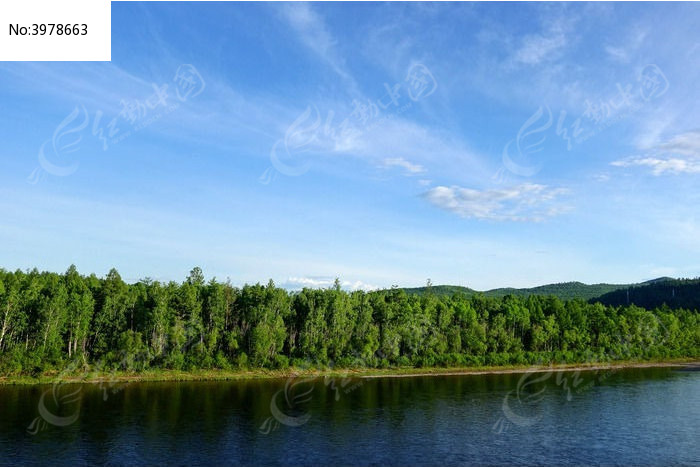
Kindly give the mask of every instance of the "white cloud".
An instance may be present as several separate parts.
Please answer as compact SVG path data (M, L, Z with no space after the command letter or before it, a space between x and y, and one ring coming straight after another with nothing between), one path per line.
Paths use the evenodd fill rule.
M700 131L692 131L677 135L672 138L653 147L648 154L641 156L635 156L615 161L610 164L617 167L643 167L649 169L653 175L657 176L667 174L693 174L700 173Z
M420 174L426 172L425 168L419 164L412 163L401 157L396 158L388 158L383 161L382 167L388 169L397 167L404 169L407 175L415 175Z
M568 207L556 203L559 197L567 193L568 189L560 188L551 188L544 185L528 183L502 189L479 190L454 186L450 187L438 186L426 192L424 196L431 204L466 218L485 219L503 221L540 221L567 211Z
M310 288L326 288L334 286L335 279L327 277L289 277L282 285L283 287L291 289ZM358 281L350 281L344 280L340 282L341 288L354 291L359 290L369 291L378 289L380 287L357 280Z

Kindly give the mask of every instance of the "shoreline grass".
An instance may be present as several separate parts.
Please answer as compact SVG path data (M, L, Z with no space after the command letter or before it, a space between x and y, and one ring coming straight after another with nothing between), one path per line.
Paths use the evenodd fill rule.
M137 372L85 372L73 374L63 374L59 372L48 372L38 376L0 376L0 385L37 385L59 383L79 383L92 384L108 382L113 383L138 382L224 381L264 379L283 379L293 377L331 377L380 378L473 375L557 371L592 371L601 370L664 367L700 367L700 361L690 358L677 358L661 360L634 360L603 362L550 364L546 365L517 365L458 367L435 367L423 368L417 367L363 368L343 368L313 369L290 368L282 370L268 369L238 369L232 370L204 369L192 371L160 369Z

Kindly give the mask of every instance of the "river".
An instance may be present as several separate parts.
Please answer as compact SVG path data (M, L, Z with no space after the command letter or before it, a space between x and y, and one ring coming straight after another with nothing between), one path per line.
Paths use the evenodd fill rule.
M587 372L569 372L384 378L356 378L140 383L64 384L33 386L0 386L0 465L47 464L177 464L200 465L241 464L454 464L649 465L668 464L700 465L700 372L665 368L648 368Z

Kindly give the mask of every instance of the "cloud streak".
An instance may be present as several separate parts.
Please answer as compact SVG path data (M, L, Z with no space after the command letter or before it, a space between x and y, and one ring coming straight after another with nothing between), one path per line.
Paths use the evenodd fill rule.
M538 184L527 183L508 188L500 189L480 190L455 186L450 187L438 186L424 193L424 198L437 207L457 214L462 217L482 220L536 222L566 212L569 208L557 202L560 197L568 193L568 189L560 188L552 188Z
M536 65L551 59L558 58L560 53L565 49L569 42L567 36L567 22L561 19L558 19L553 21L549 27L544 31L538 34L533 34L523 37L520 46L515 52L512 59L516 62L527 65Z
M426 169L422 165L413 163L401 157L395 158L388 158L383 161L382 167L386 169L397 168L404 169L405 173L410 176L425 173Z
M655 176L665 175L694 174L700 173L700 131L692 131L677 135L667 141L656 145L649 154L613 161L612 166L624 168L637 167L647 168Z
M700 160L695 161L691 160L676 158L659 158L651 157L635 157L623 160L613 162L611 165L618 167L644 167L649 169L653 175L658 176L666 174L676 175L681 174L693 174L700 173Z
M353 85L355 88L355 81L346 69L345 61L340 56L337 52L337 41L332 35L323 18L307 3L299 2L285 5L282 11L284 18L290 26L298 35L300 41L318 56L333 69L333 71Z

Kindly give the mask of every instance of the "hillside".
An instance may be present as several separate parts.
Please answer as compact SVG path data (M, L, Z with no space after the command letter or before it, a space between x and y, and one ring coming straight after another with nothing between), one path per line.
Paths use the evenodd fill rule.
M518 289L512 288L501 288L488 291L484 294L493 297L502 297L506 295L512 295L525 297L531 295L553 295L563 300L568 300L576 298L587 300L603 295L628 286L623 284L607 284L603 283L590 285L579 282L568 282L564 283L551 284L529 288Z
M469 297L476 294L482 294L487 297L500 298L509 295L520 297L526 297L532 295L552 295L562 300L570 300L576 298L592 302L600 302L606 305L617 306L632 304L648 309L658 308L664 304L672 308L700 309L700 278L692 279L677 279L666 277L659 278L635 284L586 284L579 282L571 282L551 284L528 288L499 288L480 292L467 287L448 285L431 286L432 293L437 296L451 296L459 293ZM427 287L404 288L406 293L420 295L427 293Z
M481 292L462 286L443 285L431 286L432 293L438 296L449 296L459 293L469 296L479 293L489 297L499 298L509 295L524 297L532 295L552 295L564 300L579 298L585 300L589 300L620 289L626 289L630 285L610 284L594 284L590 285L579 282L561 283L544 285L531 288L499 288ZM419 287L415 288L405 288L406 293L421 295L427 292L427 287Z
M431 293L437 296L451 296L459 293L468 296L481 293L468 287L449 285L435 285L430 287ZM415 287L413 288L402 288L406 293L412 295L422 295L426 293L429 287Z
M627 287L604 294L594 300L607 305L618 306L632 304L648 309L660 307L666 305L673 309L681 308L692 309L700 309L700 278L690 279L680 279L662 278L656 280Z

